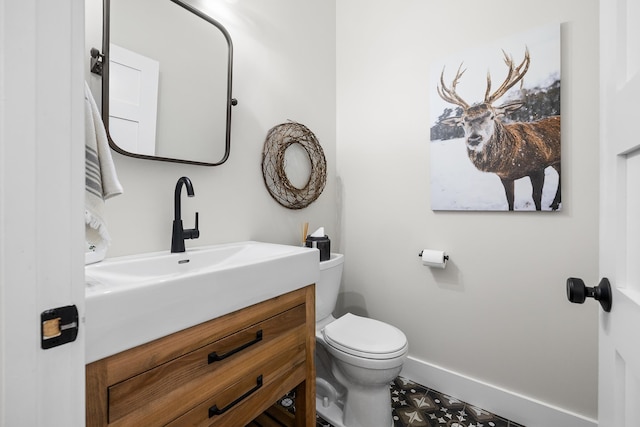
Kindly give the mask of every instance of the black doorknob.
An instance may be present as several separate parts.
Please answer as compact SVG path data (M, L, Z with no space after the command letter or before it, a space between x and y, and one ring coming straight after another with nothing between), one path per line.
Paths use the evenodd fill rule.
M610 312L612 305L612 294L610 282L607 278L603 278L597 287L587 287L582 279L576 278L568 278L566 286L567 288L567 297L570 302L581 304L589 297L593 298L599 302L605 312Z

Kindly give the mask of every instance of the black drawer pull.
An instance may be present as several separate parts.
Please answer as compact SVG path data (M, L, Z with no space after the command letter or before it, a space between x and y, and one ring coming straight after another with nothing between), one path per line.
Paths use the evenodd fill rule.
M220 361L233 355L259 342L263 339L263 331L259 330L256 334L256 338L255 339L240 346L228 352L218 356L217 352L213 352L208 355L208 364L218 361Z
M243 400L262 387L263 383L263 376L261 375L256 378L257 385L232 402L224 408L220 409L215 405L209 408L209 418L210 418L216 415L220 415L224 413Z

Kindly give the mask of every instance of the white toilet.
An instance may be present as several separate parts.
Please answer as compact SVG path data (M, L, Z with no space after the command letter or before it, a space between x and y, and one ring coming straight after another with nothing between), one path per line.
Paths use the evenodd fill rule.
M316 286L316 361L317 377L316 410L326 420L336 427L393 427L389 384L400 372L408 351L408 345L406 337L402 331L386 323L348 313L337 319L332 314L337 300L343 268L344 258L343 254L331 254L330 260L320 262L320 278Z

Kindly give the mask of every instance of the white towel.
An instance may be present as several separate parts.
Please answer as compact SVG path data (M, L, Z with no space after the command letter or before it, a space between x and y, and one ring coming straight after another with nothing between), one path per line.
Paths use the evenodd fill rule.
M122 186L118 180L110 150L107 134L96 103L86 82L85 83L85 131L86 159L85 163L86 169L85 190L85 233L88 246L94 246L94 250L103 252L111 241L108 233L104 216L104 201L123 192Z

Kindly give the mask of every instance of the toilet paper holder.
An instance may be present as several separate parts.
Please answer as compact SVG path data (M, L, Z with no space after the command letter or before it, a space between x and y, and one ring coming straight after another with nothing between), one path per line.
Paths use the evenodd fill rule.
M449 259L448 253L447 255L445 251L440 250L428 249L423 249L419 254L419 256L422 260L422 265L432 268L445 269Z
M448 261L449 259L449 255L444 255L444 259ZM418 257L420 257L421 258L423 254L423 251L420 251L418 255Z

